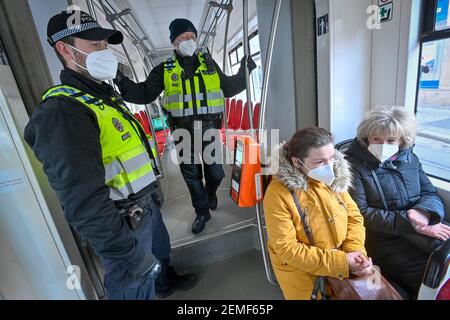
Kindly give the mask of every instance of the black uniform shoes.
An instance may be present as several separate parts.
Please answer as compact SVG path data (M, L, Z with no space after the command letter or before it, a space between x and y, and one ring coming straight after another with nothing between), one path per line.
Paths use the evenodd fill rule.
M193 274L189 274L178 276L177 276L173 284L170 288L170 289L164 292L160 292L157 294L159 299L164 299L168 297L177 291L185 291L189 290L195 286L198 282L199 278L197 275L192 273Z
M206 223L210 220L211 216L209 213L205 215L197 215L192 225L192 231L194 234L198 234L202 232L204 230ZM218 199L216 193L212 194L208 194L208 201L210 210L216 210L218 205Z
M198 234L202 232L204 230L206 223L206 222L210 220L211 216L210 214L207 215L197 216L192 225L192 231L194 234Z
M214 211L215 210L217 209L218 203L218 199L216 193L212 194L214 195L209 195L208 193L208 197L209 205L210 209Z

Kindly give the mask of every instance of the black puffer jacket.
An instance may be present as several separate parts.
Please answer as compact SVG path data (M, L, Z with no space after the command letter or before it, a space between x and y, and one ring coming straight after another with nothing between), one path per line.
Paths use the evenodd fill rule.
M353 198L358 205L364 217L368 235L367 239L369 247L374 247L375 243L370 242L376 242L378 248L383 247L389 252L394 252L398 250L399 246L385 247L378 241L396 239L396 244L400 244L399 235L416 233L407 216L407 210L412 208L421 209L431 214L430 224L436 224L442 221L445 214L442 200L426 175L418 158L413 152L412 148L401 150L394 161L388 160L382 164L368 151L367 147L362 145L355 139L347 151L348 159L351 164L354 177L353 187L350 192ZM371 168L378 177L386 199L388 210L385 209L374 179L371 172Z

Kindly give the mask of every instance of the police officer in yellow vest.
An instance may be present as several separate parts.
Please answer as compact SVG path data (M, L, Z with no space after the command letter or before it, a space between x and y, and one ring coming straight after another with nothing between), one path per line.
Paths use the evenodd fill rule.
M170 241L167 230L162 220L158 194L157 169L155 165L155 154L143 129L127 108L121 98L106 81L115 78L119 64L108 44L117 45L123 41L123 33L102 28L92 17L81 11L64 11L51 18L48 24L48 41L65 67L61 74L62 85L51 88L43 94L43 101L36 109L25 131L25 138L42 164L52 186L56 192L63 207L67 221L82 237L89 242L101 259L105 272L104 282L109 299L155 299L155 278L157 291L163 298L177 289L191 288L197 281L195 275L178 276L169 264Z
M125 100L137 104L147 104L152 102L164 91L163 106L166 111L171 129L187 129L191 134L191 162L180 164L181 171L189 189L192 201L196 214L196 218L192 226L192 232L196 234L203 230L207 221L211 218L210 211L217 208L217 197L216 192L224 177L224 172L222 166L216 162L209 164L204 161L203 171L199 160L193 161L197 154L194 150L194 128L201 120L202 134L211 129L221 129L225 103L225 97L232 97L244 90L246 86L245 75L245 67L248 67L250 72L257 67L251 58L243 58L238 74L229 77L225 75L207 52L198 50L197 45L197 31L192 22L186 19L175 19L169 26L171 42L175 48L174 55L154 68L145 82L136 84L119 72L115 82ZM203 142L200 152L203 157L203 152L210 142ZM202 183L205 176L206 184Z

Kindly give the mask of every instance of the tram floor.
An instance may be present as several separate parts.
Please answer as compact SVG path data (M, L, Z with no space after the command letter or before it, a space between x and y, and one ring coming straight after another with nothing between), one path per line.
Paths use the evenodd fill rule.
M171 239L172 247L177 247L192 242L201 241L217 234L229 231L233 229L246 227L254 223L256 212L254 208L238 208L229 195L230 191L231 177L231 166L224 164L224 169L226 176L221 185L217 193L218 199L218 206L217 210L211 212L212 218L206 225L205 231L198 235L194 235L191 231L191 225L195 218L195 212L191 202L191 198L187 187L180 170L179 165L171 161L170 150L164 154L163 161L163 165L165 176L162 182L162 186L165 202L162 208L163 219L167 227Z
M255 222L256 213L255 208L238 208L229 195L231 180L231 165L224 165L225 178L217 193L219 204L216 211L211 211L212 219L208 222L204 231L198 235L191 234L191 225L195 216L187 186L183 179L178 165L171 160L171 150L167 150L162 160L165 176L161 184L164 194L165 203L162 208L163 218L168 230L171 239L172 249L172 262L178 273L195 272L200 276L199 283L189 291L176 293L167 299L182 300L227 300L236 299L275 300L284 298L278 286L271 285L266 278L262 256L261 255Z
M177 292L166 299L170 300L282 300L283 298L280 288L269 283L266 278L262 257L260 252L256 250L252 250L245 253L231 257L225 260L205 265L193 270L199 274L200 279L197 285L190 290L183 292Z

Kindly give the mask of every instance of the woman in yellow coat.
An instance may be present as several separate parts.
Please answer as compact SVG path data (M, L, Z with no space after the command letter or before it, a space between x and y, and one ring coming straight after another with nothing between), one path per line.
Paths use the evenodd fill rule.
M320 275L342 279L348 278L350 273L359 273L370 272L372 268L371 259L366 257L366 252L364 247L365 233L363 218L354 202L347 191L351 183L351 176L348 164L341 153L334 149L331 134L324 129L313 127L297 131L290 142L280 145L272 161L273 179L268 188L264 200L264 207L268 236L268 246L272 264L276 277L286 299L311 299L315 282ZM315 245L310 245L291 192L295 193L312 231ZM319 292L318 299L322 298Z

